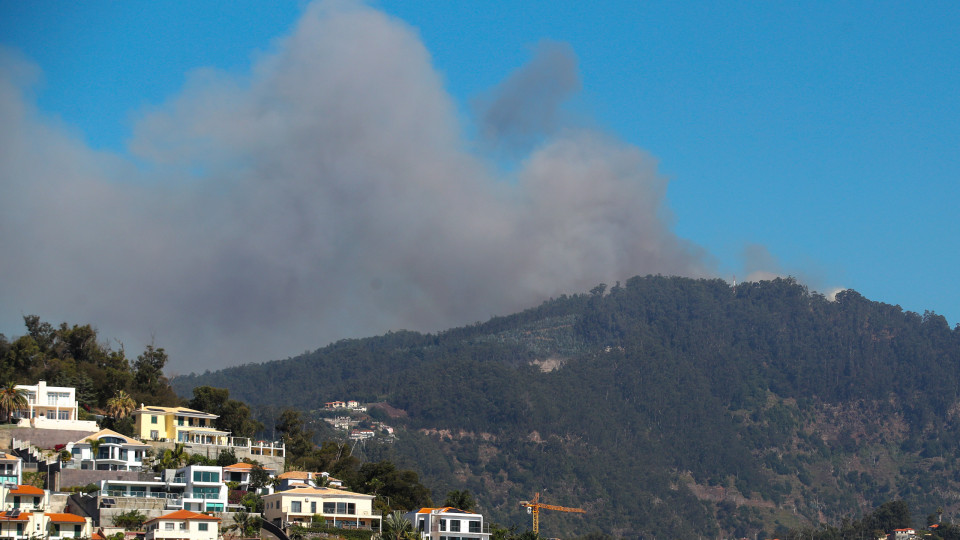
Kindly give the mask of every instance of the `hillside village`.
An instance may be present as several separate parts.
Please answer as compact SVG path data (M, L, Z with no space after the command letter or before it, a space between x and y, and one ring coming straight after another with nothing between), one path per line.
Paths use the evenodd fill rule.
M385 518L374 507L375 495L352 492L325 471L286 470L286 444L282 441L265 441L235 436L214 426L217 415L184 407L140 405L130 412L134 419L134 437L99 427L96 421L80 419L75 388L49 386L43 380L34 385L16 385L23 398L22 406L7 413L16 426L2 432L0 462L2 511L0 515L0 537L15 539L171 539L207 540L268 536L283 540L300 537L319 526L336 529L353 538L368 538L381 532ZM490 528L481 514L450 507L412 509L403 517L417 527L422 537L450 540L490 538ZM357 402L334 402L330 409L362 410ZM366 438L373 430L356 430L346 423L351 439ZM392 428L377 424L375 431L392 435ZM253 493L262 503L262 508L252 507ZM203 463L186 464L188 455Z
M16 385L24 397L23 406L7 413L17 426L3 432L4 453L0 454L0 502L0 537L14 539L164 539L209 540L266 536L284 540L306 537L319 526L351 538L378 538L385 525L391 528L399 515L386 515L374 507L375 495L347 491L342 481L323 471L286 470L286 443L237 437L214 426L217 415L189 408L141 404L133 410L134 437L99 427L96 421L80 420L75 388L49 386L43 380L34 385ZM410 509L402 516L423 540L488 540L492 529L482 514L449 506ZM357 401L329 401L324 409L339 415L325 420L354 440L363 440L378 434L392 438L394 429L376 421L370 429L358 429L352 414L366 409ZM927 536L940 525L932 524L928 530L896 529L878 539L913 540ZM250 504L252 493L260 497L262 508ZM201 456L198 463L186 464L186 455Z

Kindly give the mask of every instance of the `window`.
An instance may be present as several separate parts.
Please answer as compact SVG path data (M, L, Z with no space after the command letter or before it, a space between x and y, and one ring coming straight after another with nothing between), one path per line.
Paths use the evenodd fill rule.
M460 524L461 526L460 520L450 520L450 531L453 532L460 532Z
M53 527L53 535L51 536L60 536L60 525L58 524L54 524Z
M208 523L199 523L198 526L198 530L201 531L208 531Z
M157 440L159 437L159 432L156 430L151 430L150 432L150 436L152 440Z
M476 520L471 520L473 521L469 521L469 532L472 533L480 533L481 531L481 522Z
M440 522L440 531L446 531L446 521L445 519L441 519Z
M211 471L197 471L195 470L193 474L193 482L219 482L219 472Z
M316 501L311 501L310 504L310 510L311 514L315 514L317 511L317 505Z
M58 414L58 419L61 420L69 420L70 418L70 411L59 411Z
M151 424L157 424L158 422L158 417L155 415L151 415Z
M171 531L174 530L174 523L173 523L168 522L164 524L165 528L165 530Z
M21 523L17 523L16 531L17 536L22 536L23 534L23 524Z
M291 512L295 512L297 513L301 512L301 502L299 501L292 501L291 504Z
M326 514L332 514L336 513L336 507L335 503L331 502L324 502L323 505L323 513Z
M418 530L422 532L425 528L425 520L422 518L418 520Z

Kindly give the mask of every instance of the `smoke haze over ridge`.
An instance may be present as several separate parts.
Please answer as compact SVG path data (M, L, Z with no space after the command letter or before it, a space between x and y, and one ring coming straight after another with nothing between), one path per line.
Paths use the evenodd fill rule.
M123 338L131 357L152 337L171 354L167 371L185 373L296 354L341 338L371 335L401 328L434 331L530 307L551 296L641 274L711 275L714 266L705 251L673 233L666 198L667 183L651 155L594 130L563 126L556 108L580 86L570 48L556 43L540 47L528 66L509 76L477 109L482 132L502 144L533 148L507 177L466 140L456 109L415 30L367 6L312 3L294 29L243 78L211 70L195 71L180 94L141 115L129 146L134 158L91 150L65 127L38 113L29 93L36 69L7 51L0 60L0 190L0 303L5 307L2 329L20 335L19 315L34 313L51 322L93 323L105 338Z

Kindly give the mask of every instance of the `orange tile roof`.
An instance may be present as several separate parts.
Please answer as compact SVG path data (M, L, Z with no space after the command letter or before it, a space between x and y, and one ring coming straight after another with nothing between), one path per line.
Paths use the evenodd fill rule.
M8 512L0 512L0 521L28 521L28 513L24 512L19 514L18 517L10 517Z
M417 511L418 514L427 514L435 512L435 511L443 513L444 512L458 513L469 514L474 514L475 512L466 511L452 507L446 507L430 508L424 507Z
M68 513L44 513L52 522L59 523L63 523L67 522L72 523L84 523L87 521L82 517L74 514Z
M91 540L106 540L106 537L98 530L91 535Z
M180 510L145 521L144 523L150 523L159 520L199 520L220 521L220 518L200 513L184 510Z
M240 462L235 464L224 467L224 470L253 470L254 465L250 463ZM275 471L275 469L264 466L260 466L266 471Z
M24 485L20 484L14 489L10 491L11 494L18 495L43 495L45 490L29 485Z
M312 473L304 471L288 471L280 474L278 478L283 479L295 479L308 480L312 477Z

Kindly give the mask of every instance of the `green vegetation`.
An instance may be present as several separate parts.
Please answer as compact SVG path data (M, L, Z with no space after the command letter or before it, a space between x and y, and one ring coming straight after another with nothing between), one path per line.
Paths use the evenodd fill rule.
M918 508L933 508L960 495L960 369L960 329L951 329L943 317L929 312L921 315L869 300L848 289L831 300L788 279L730 285L722 281L647 276L582 294L555 298L532 310L437 334L397 332L367 339L345 340L296 358L176 378L172 384L184 394L200 384L224 388L259 411L320 409L325 401L348 398L368 403L385 403L404 414L395 418L375 409L371 415L398 428L396 444L364 443L364 458L415 469L436 494L465 489L476 495L477 508L498 521L526 528L531 521L516 505L539 490L547 503L586 508L587 515L543 512L540 526L547 537L587 530L617 536L754 536L819 523L839 524L895 498ZM310 467L329 463L329 455L311 447L302 413L283 411L277 430Z
M181 401L173 391L162 371L167 359L164 349L150 345L131 365L122 346L117 351L102 342L96 330L90 325L70 325L63 323L56 327L34 315L24 316L27 333L10 341L0 333L0 380L11 386L15 384L35 384L40 380L46 380L51 386L67 386L76 388L78 402L85 411L100 409L116 417L105 420L104 427L131 434L132 422L120 422L129 415L136 403L142 402L157 405L178 405ZM4 404L0 399L0 410Z
M126 530L141 530L143 525L147 518L148 517L135 509L129 511L120 513L114 516L112 521L114 526L118 527L122 527Z

